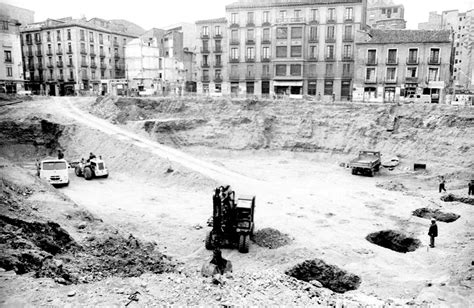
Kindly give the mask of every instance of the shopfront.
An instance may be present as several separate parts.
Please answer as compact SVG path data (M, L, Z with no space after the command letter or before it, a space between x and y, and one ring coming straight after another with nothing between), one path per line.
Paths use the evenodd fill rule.
M303 93L303 81L274 81L273 86L274 84L274 90L275 94L280 95L302 95Z

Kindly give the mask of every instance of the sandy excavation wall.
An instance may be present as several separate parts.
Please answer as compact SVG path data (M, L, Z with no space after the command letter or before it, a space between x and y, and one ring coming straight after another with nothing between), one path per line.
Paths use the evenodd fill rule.
M274 149L331 153L353 154L362 149L376 149L402 158L445 162L449 156L449 163L466 167L474 166L474 108L459 109L455 107L440 105L323 104L301 101L210 100L189 98L180 100L164 98L152 100L146 99L107 98L94 104L91 109L95 114L109 119L113 122L125 123L138 130L144 130L160 143L177 146L205 146L235 150L248 149Z

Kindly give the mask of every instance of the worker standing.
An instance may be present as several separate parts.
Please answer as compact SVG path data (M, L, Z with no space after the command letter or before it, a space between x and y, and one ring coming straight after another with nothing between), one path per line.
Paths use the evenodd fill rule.
M60 150L58 150L58 159L64 159L64 153Z
M468 182L468 196L472 196L470 195L474 196L474 180L471 180L469 184Z
M444 176L441 176L439 182L439 193L443 192L442 191L446 192L445 185L445 180Z
M431 220L431 225L430 225L428 234L430 237L430 247L433 248L435 247L435 237L439 236L438 235L438 230L435 217L434 219L433 217Z

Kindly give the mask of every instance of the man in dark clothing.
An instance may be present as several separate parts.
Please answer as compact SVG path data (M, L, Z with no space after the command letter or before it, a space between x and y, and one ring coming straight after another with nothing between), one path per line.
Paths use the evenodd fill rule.
M432 218L431 221L431 225L429 229L428 235L430 236L430 247L433 248L435 247L435 237L439 236L438 235L438 229L437 227L435 218Z
M440 177L439 186L439 193L443 192L442 191L446 192L445 185L445 181L444 176L442 176Z
M87 161L88 162L92 161L91 160L96 158L96 156L91 152L90 151L90 155Z
M469 182L468 185L468 194L469 196L473 195L474 197L474 180L471 180L470 184Z
M64 159L64 153L60 150L58 150L58 159Z

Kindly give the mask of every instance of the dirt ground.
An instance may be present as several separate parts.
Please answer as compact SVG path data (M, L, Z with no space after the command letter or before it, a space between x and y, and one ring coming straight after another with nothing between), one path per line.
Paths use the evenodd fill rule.
M109 164L111 174L108 179L85 180L77 177L70 171L71 184L57 191L122 233L131 234L142 240L156 242L158 251L185 264L180 272L121 279L111 277L101 281L73 286L61 286L48 279L33 279L27 275L18 276L10 272L0 272L3 305L33 304L61 306L65 304L108 305L123 305L130 292L140 291L140 305L161 302L180 305L207 304L251 304L326 305L339 300L350 305L428 304L467 307L473 303L474 208L468 204L457 202L443 203L437 190L436 177L439 173L452 174L458 170L462 175L470 172L451 163L441 170L439 158L435 167L416 174L408 169L412 161L406 162L393 171L384 169L375 177L355 177L339 163L349 161L351 155L284 151L277 149L230 149L190 144L177 149L136 127L136 122L117 126L85 112L93 103L91 98L35 101L13 106L1 112L2 121L10 120L19 122L34 115L65 126L59 141L69 160L77 160L91 152L102 155ZM235 250L224 250L224 257L233 261L235 276L218 289L199 278L199 268L211 255L204 247L207 220L211 215L212 189L218 184L228 183L240 194L257 195L256 229L273 228L291 236L292 242L273 250L252 243L249 254L240 254ZM284 272L299 263L313 259L322 259L360 277L360 287L340 297L319 291L318 296L312 296L310 292L298 293L304 286L294 287L282 277ZM400 253L372 244L365 239L368 234L384 230L395 230L421 240L421 247L414 252ZM426 207L459 214L461 218L451 223L438 222L439 234L436 248L429 250L427 233L430 220L413 216L412 211ZM26 145L3 145L0 154L34 174L34 152ZM448 192L463 195L468 194L460 179L454 177L448 184ZM249 273L256 273L252 283L262 284L262 294L235 286L248 284ZM269 276L283 284L270 286ZM473 166L473 161L465 157L463 166ZM197 295L199 291L209 297L207 301ZM22 156L18 153L26 149L29 155ZM66 296L72 289L78 295Z

